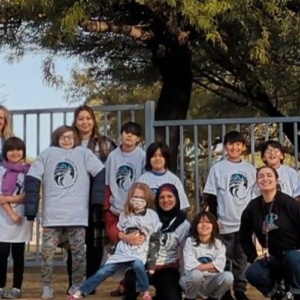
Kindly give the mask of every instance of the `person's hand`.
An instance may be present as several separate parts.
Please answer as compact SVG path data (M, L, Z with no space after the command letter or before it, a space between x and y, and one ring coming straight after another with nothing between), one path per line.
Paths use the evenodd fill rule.
M153 275L155 273L155 269L151 269L153 268L149 269L148 273L150 274L148 275Z
M137 231L126 234L123 234L122 236L122 240L129 244L133 246L138 246L144 243L145 241L145 236L138 233L140 232Z
M16 224L20 224L22 221L22 216L21 216L16 213L14 213L10 216L12 221Z
M5 196L1 195L0 198L0 205L7 203L8 203L7 198Z

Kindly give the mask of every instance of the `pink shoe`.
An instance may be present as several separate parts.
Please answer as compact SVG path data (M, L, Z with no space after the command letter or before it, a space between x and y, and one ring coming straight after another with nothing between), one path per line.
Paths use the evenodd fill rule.
M142 300L152 300L152 298L150 294L148 293L146 294L144 294L142 298Z

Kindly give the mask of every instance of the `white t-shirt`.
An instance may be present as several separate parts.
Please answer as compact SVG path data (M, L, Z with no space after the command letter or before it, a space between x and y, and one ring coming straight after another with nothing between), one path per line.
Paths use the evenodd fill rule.
M151 235L159 230L161 226L157 213L151 209L147 209L146 215L136 215L132 214L127 216L122 212L120 215L118 225L119 230L125 232L131 228L136 228L140 230L145 236L145 242L141 245L137 246L131 245L121 240L117 244L115 252L113 255L109 256L105 264L114 263L126 262L135 260L140 259L145 265L147 257L149 246L149 240Z
M184 189L183 185L179 178L174 174L172 172L168 171L162 174L159 174L148 171L149 172L145 172L142 176L141 175L137 181L143 183L147 184L151 189L152 190L154 195L156 195L157 189L162 185L168 183L172 184L177 188L179 196L180 202L180 207L181 209L185 209L190 207L190 205L185 192Z
M91 150L81 146L74 147L76 148L66 150L58 147L50 147L41 153L30 167L28 175L36 178L42 181L43 187L42 218L42 223L43 227L52 226L87 226L88 222L88 211L90 187L90 175L94 177L105 167L101 161L95 156Z
M133 151L129 153L121 151L120 146L110 153L107 159L105 166L105 183L110 189L111 193L110 200L109 199L111 205L110 209L114 214L119 215L123 211L128 191L132 185L141 175L144 171L145 161L145 153L140 147L136 147Z
M218 219L220 223L220 233L225 234L239 231L241 217L242 213L251 199L252 199L252 193L256 178L256 170L254 166L244 161L238 163L230 162L229 160L225 159L213 165L210 170L203 193L210 194L217 196L217 211Z
M186 220L181 224L172 232L165 232L167 233L161 232L160 235L160 245L158 255L156 261L156 265L165 265L175 263L177 262L181 251L179 251L180 248L183 249L185 242L186 238L188 235L190 227L190 223Z
M209 244L204 244L200 243L197 247L193 237L187 237L185 245L183 251L184 271L186 273L190 272L202 263L213 263L214 267L220 272L223 272L225 267L226 261L226 249L223 243L219 239L215 239L215 245L210 246ZM210 275L210 273L206 272L207 275Z
M24 204L20 203L14 203L10 204L12 208L17 214L22 216L22 222L19 224L15 224L4 210L1 204L0 206L0 242L14 243L18 243L27 242L31 240L31 222L28 222L24 216ZM25 174L19 173L17 181L16 188L14 195L18 195L23 193L24 189L24 182ZM0 192L2 188L2 179L6 168L0 167Z

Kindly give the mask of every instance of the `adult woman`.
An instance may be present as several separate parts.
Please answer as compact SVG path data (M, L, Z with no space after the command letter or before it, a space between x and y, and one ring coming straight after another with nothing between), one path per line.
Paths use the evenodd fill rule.
M277 290L277 283L284 279L285 285L294 296L293 299L300 300L300 251L300 237L299 233L300 223L300 204L292 198L278 190L278 175L275 169L268 166L264 166L257 170L257 184L261 192L260 196L250 202L242 215L240 233L241 244L251 264L247 271L246 276L249 282L259 290L262 294L271 296L271 299L282 299L284 295ZM265 250L265 254L258 257L255 245L253 241L253 234L255 234L259 243Z
M0 147L0 161L2 161L2 148L4 141L8 138L13 136L14 135L11 127L9 113L7 109L7 108L2 105L0 105Z
M159 187L155 198L156 210L162 225L160 236L160 245L155 265L154 272L150 271L150 283L155 287L156 291L155 300L182 300L182 291L179 282L180 277L179 270L179 259L178 254L183 247L184 243L189 231L190 225L186 218L186 213L180 210L180 201L177 190L175 186L167 183ZM135 281L134 274L130 269L125 276L125 300L135 300L137 296L135 292Z
M95 115L91 107L86 105L82 105L75 110L74 115L73 127L77 130L82 145L92 150L101 161L104 164L109 153L116 148L116 144L109 138L100 134ZM102 206L91 206L90 204L88 226L86 230L86 267L87 265L86 273L87 279L91 276L99 269L101 262L103 253L102 236ZM68 250L68 262L67 260L69 279L69 286L72 286L71 278L70 276L72 268L72 261L71 252Z

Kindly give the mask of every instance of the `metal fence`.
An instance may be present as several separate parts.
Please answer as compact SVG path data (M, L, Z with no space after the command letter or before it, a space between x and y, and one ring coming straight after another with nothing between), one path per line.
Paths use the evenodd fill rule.
M165 127L165 143L170 144L170 129L176 126L179 130L178 167L178 175L184 184L191 204L191 214L199 210L200 206L202 191L210 166L215 162L223 158L225 154L222 144L222 138L229 130L239 130L245 134L246 140L245 158L257 167L262 163L258 152L259 144L269 139L276 139L283 144L288 153L286 163L298 170L299 163L298 158L299 152L298 145L300 117L268 118L222 119L175 120L171 121L155 121L154 116L155 102L148 100L145 104L137 105L98 106L93 107L100 122L101 131L118 142L121 125L128 120L139 122L144 128L145 147L155 140L155 129L159 127ZM74 108L56 108L54 109L18 110L11 111L14 130L15 134L24 139L30 158L34 159L37 154L49 145L51 132L57 127L63 124L71 124L73 120L73 114ZM40 231L39 218L37 218L32 242L28 244L27 251L28 265L38 265L40 258ZM62 264L62 258L60 254L55 264ZM286 133L290 134L288 140Z

